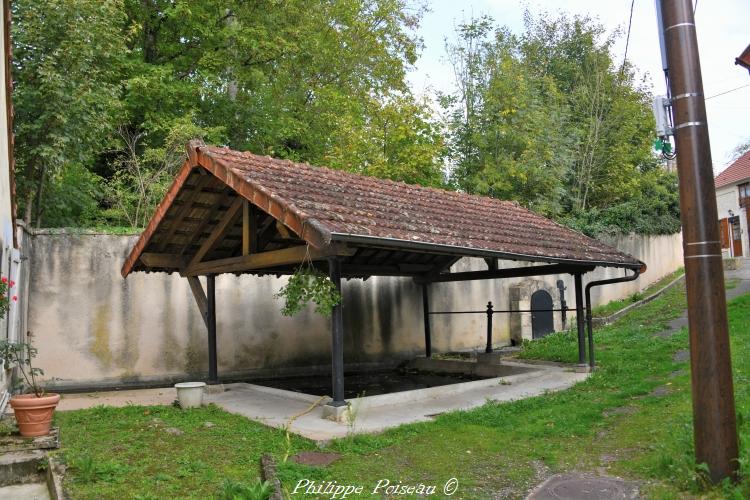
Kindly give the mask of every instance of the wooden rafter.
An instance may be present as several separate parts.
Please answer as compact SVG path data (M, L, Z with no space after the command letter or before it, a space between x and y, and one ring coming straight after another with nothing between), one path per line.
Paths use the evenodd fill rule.
M191 247L196 240L200 237L205 229L213 220L217 213L222 207L221 199L209 209L207 215L202 218L201 221L186 243L181 247L178 253L182 254Z
M187 196L183 204L178 211L175 217L167 227L166 233L162 236L157 248L157 252L160 253L164 250L184 219L193 209L197 198L201 193L201 189L210 181L211 177L204 172L202 176L201 174L196 182L195 188L191 194Z
M244 199L240 197L237 197L219 221L211 233L206 239L190 261L187 267L190 268L201 262L203 258L215 245L222 236L224 236L231 226L243 205Z

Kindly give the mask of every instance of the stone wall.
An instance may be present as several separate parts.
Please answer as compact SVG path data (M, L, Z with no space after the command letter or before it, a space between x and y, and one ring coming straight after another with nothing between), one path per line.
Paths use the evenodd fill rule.
M202 377L207 365L206 332L186 279L178 275L136 273L124 280L120 275L121 266L137 236L43 231L24 237L24 252L31 262L28 327L39 350L38 362L53 386L70 388L139 385ZM280 303L272 297L284 283L283 278L224 275L217 278L217 323L219 374L224 377L271 376L279 374L330 370L329 321L309 309L290 319L280 314ZM422 354L424 344L420 288L407 278L371 278L367 280L350 280L343 283L345 330L345 360L348 365L370 366L393 363ZM681 266L681 239L679 235L658 237L621 237L609 242L649 263L649 272L637 281L596 291L593 303L597 304L629 295ZM508 287L521 279L431 284L431 311L483 310L490 300L498 310L510 308ZM477 314L432 316L433 347L435 351L484 349L487 316ZM510 315L495 315L493 337L498 346L510 343ZM568 305L574 307L573 281L569 276L538 277L554 289L557 278L566 280ZM454 270L487 269L482 259L465 259L454 265ZM601 269L584 277L584 281L624 275L622 270Z

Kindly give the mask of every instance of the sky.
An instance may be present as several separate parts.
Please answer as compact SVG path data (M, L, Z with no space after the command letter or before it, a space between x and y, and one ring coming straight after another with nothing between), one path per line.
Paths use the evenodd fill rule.
M452 68L446 58L445 39L455 39L455 26L474 17L489 14L498 25L505 25L518 34L523 30L523 10L528 9L533 13L547 12L553 14L562 11L572 14L584 14L597 18L610 32L618 29L627 30L631 0L427 0L429 10L423 18L419 33L425 46L408 78L413 91L419 95L433 95L435 91L450 91L455 88ZM733 62L750 42L750 0L698 0L695 16L705 95L709 97L750 83L750 73ZM706 100L714 170L717 174L729 164L731 151L739 144L750 139L750 86ZM662 68L654 0L635 0L627 57L641 75L648 75L655 95L666 94ZM616 58L621 60L624 54L625 40L624 34L614 49Z

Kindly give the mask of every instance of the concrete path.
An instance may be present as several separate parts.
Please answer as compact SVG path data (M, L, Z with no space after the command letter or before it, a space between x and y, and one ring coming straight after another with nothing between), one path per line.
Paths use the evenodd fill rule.
M573 372L569 367L550 364L537 364L529 365L504 360L504 363L522 366L532 366L536 371L496 379L496 384L467 390L458 394L451 392L451 386L444 386L446 394L414 402L410 391L404 391L401 403L360 409L354 408L357 415L353 422L336 422L323 418L322 400L318 397L244 383L227 384L212 387L210 393L206 395L206 400L226 410L277 428L284 428L291 423L290 428L292 432L314 440L328 440L348 435L352 432L373 433L403 424L429 420L436 415L449 411L473 408L485 404L488 400L501 401L517 400L566 389L578 382L585 380L588 374ZM131 404L140 405L169 405L177 398L175 388L129 390L63 395L57 410L62 411L83 409L101 405L120 407Z
M725 271L725 281L736 280L740 280L734 288L726 290L726 300L729 301L741 295L750 293L750 259L743 259L741 267L737 270ZM681 316L673 320L668 323L668 329L655 335L659 336L669 336L675 333L681 329L688 326L688 321L687 310L685 310Z
M0 500L47 500L51 499L47 485L43 483L31 483L29 484L23 484L6 486L0 487Z
M351 433L374 433L404 424L429 420L436 415L453 410L468 409L483 405L489 400L498 401L518 400L568 388L588 377L587 373L575 373L564 367L548 365L534 365L538 371L506 378L513 380L502 382L499 378L496 385L471 389L458 394L448 394L414 402L408 391L403 393L403 401L399 404L375 407L359 410L355 407L356 417L353 423L340 423L324 419L321 405L314 406L317 399L301 394L295 399L293 395L274 393L274 390L250 384L229 384L225 392L210 395L209 400L227 411L245 416L273 427L284 428L288 425L292 432L314 440L322 441L343 437Z

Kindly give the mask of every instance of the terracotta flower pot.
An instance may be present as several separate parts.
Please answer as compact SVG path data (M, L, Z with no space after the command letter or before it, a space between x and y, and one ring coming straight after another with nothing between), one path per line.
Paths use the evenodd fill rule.
M33 437L45 435L49 433L55 409L60 400L60 394L46 394L40 398L33 394L14 395L10 400L10 404L14 411L20 434L25 437Z

